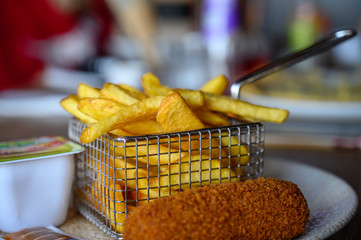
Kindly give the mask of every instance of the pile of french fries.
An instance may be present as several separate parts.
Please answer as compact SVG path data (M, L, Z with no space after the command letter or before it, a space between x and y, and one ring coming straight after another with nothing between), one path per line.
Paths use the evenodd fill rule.
M225 76L218 76L208 82L199 90L171 89L161 84L160 80L151 73L147 73L141 78L144 92L127 85L106 83L101 90L84 84L79 85L77 95L71 95L59 102L63 108L87 126L80 135L80 143L88 144L106 134L118 136L133 136L181 132L230 125L229 117L250 121L267 121L281 123L287 119L289 111L285 110L255 105L222 95L229 82ZM127 143L124 147L120 142L114 142L114 147L107 150L103 149L107 154L102 164L95 167L98 172L97 178L93 185L91 195L93 199L88 199L92 206L100 211L101 207L99 203L107 203L106 207L111 210L103 212L111 221L113 226L118 232L122 232L122 224L125 219L125 212L131 211L134 206L123 199L136 201L138 205L159 197L168 196L173 192L209 184L237 180L236 176L242 171L240 166L248 162L248 149L237 137L227 135L216 140L212 138L211 134L205 134L200 138L196 136L189 139L182 137L167 142L154 144L145 141ZM109 191L100 191L102 186L111 186ZM90 166L95 164L88 159ZM109 199L116 204L109 204ZM109 172L109 168L117 170Z
M199 90L171 89L161 84L158 78L151 73L146 73L142 79L144 93L128 85L106 83L102 89L97 89L85 84L79 84L77 96L71 95L61 101L61 106L66 110L88 126L81 135L80 142L89 143L109 132L124 136L130 136L152 134L166 132L184 131L204 128L208 126L221 126L230 124L226 115L250 121L266 121L278 123L284 122L288 116L288 111L286 110L255 105L236 99L221 95L227 86L227 79L223 76L219 76L209 81Z

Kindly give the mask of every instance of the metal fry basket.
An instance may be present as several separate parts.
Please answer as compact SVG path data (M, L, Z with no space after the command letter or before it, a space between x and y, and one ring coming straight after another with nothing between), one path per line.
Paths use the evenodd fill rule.
M198 130L182 132L129 137L120 137L109 135L104 135L90 144L82 144L85 148L84 152L76 156L76 174L73 188L75 205L80 213L98 227L113 238L122 239L123 224L127 215L136 207L158 198L172 195L182 191L211 184L244 181L248 179L254 179L263 175L264 135L264 128L262 123L242 124L232 119L232 126L210 128ZM68 134L72 141L80 143L80 134L86 126L73 117L69 122Z

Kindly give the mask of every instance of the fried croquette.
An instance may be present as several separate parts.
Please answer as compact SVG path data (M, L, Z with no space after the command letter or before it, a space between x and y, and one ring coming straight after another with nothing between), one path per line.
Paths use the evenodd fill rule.
M297 185L291 182L272 178L260 178L240 183L227 183L202 187L178 193L169 197L160 198L148 204L138 208L132 212L126 220L123 233L124 239L131 240L145 239L149 240L188 239L245 239L250 240L255 239L259 240L264 239L291 239L305 232L305 226L309 216L309 210L306 200Z

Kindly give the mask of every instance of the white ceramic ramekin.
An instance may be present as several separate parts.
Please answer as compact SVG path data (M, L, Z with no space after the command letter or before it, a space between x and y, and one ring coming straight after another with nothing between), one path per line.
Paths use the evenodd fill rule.
M62 224L65 220L67 215L74 175L74 154L83 151L81 147L75 145L60 137L52 136L42 137L39 144L39 138L31 140L27 142L22 140L20 145L13 144L7 154L5 149L9 149L9 144L4 143L0 143L0 230L7 232L14 232L25 228L43 226L57 226ZM26 152L19 155L19 151L15 150L20 148ZM19 157L11 160L14 154ZM33 141L34 144L28 143Z

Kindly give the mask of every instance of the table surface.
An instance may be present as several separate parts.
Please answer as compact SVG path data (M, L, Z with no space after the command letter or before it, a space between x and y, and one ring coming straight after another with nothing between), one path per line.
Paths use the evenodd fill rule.
M336 175L343 179L350 184L356 192L359 199L361 199L361 148L342 148L324 145L320 146L290 144L276 143L278 144L266 144L265 149L265 159L278 158L286 159L289 161L299 162L318 167ZM46 135L59 135L67 137L67 118L37 119L4 119L0 118L0 141L9 140ZM72 234L76 237L84 239L111 239L92 224L77 213L71 210L68 215L67 221L59 228L66 233ZM346 239L361 239L361 208L358 208L357 212L350 222L343 228L332 236L328 238L329 240ZM266 143L269 142L266 133ZM0 232L0 236L5 233ZM270 135L269 140L273 139ZM89 233L93 234L90 237Z

